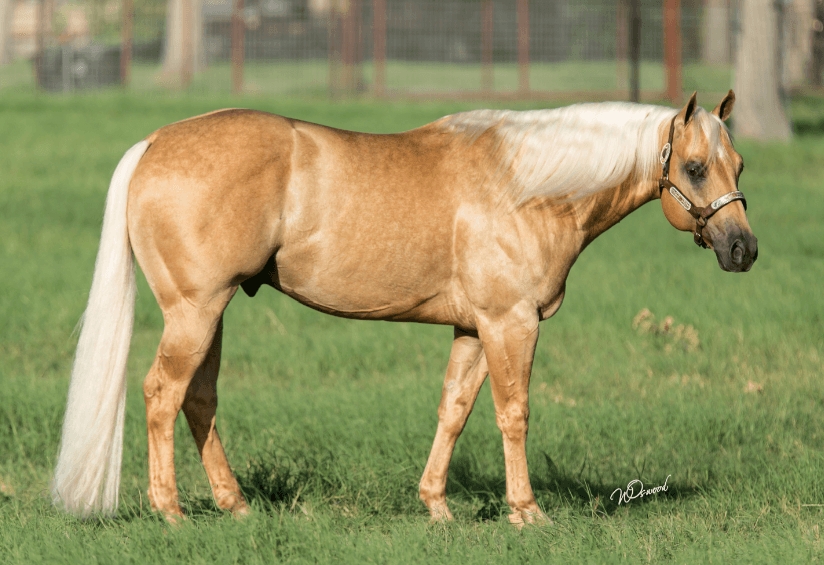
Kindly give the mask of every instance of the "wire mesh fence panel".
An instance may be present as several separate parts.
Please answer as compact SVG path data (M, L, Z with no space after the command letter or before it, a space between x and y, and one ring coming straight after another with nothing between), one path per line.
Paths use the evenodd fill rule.
M123 83L123 71L121 67L123 18L123 2L96 0L22 0L9 0L13 6L10 19L0 21L0 25L9 27L7 51L12 55L6 59L6 64L0 64L0 89L30 90L36 88L46 91L59 92L117 87ZM157 65L161 54L165 20L165 2L161 0L134 0L130 24L133 32L133 63L136 73L141 65Z
M387 70L387 92L424 93L480 90L482 85L481 60L481 2L428 2L412 3L389 0L387 4L386 48Z
M363 30L355 38L366 57L357 61L356 68L360 81L356 89L402 96L538 96L545 97L579 95L625 97L628 90L628 29L625 22L630 0L556 0L549 2L506 0L381 0L377 2L364 2L359 17ZM680 1L681 45L685 87L723 92L731 83L731 61L707 66L701 58L706 0ZM664 47L666 42L662 2L645 0L640 2L642 29L640 36L641 67L640 72L641 89L648 93L661 93L665 90ZM374 6L384 6L383 53L376 53L374 46L378 44L372 24ZM376 85L372 64L381 57L386 61L385 82ZM338 62L345 66L344 47L329 51L341 57ZM725 18L734 23L735 10L726 5ZM350 10L353 0L336 4L344 11Z
M326 94L328 77L328 11L322 5L293 2L285 0L265 0L259 3L247 2L239 15L243 36L243 88L245 92L277 95ZM228 92L231 82L232 46L232 16L234 7L231 0L213 1L203 19L208 79L197 82L196 87L207 88L210 84Z
M0 0L0 90L38 89L57 92L127 87L131 91L152 95L173 91L224 94L235 92L280 96L366 95L436 97L503 97L508 96L625 98L629 92L630 6L637 1L640 8L640 90L652 96L665 90L668 75L664 66L666 42L678 41L682 89L720 92L729 89L738 29L737 0L675 0L681 17L678 38L666 36L664 9L673 0L393 0ZM790 0L777 4L785 12L784 43L792 69L785 72L788 86L803 83L805 66L812 55L813 10L804 13L802 0Z

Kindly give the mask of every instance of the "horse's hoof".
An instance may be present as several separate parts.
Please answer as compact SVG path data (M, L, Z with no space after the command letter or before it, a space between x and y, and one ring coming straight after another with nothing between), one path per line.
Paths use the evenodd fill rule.
M242 519L250 515L251 511L248 505L244 501L244 503L236 505L230 509L233 516L237 519Z
M454 520L453 516L446 505L444 504L442 505L434 506L430 508L430 514L431 516L430 521L433 523L443 523Z
M170 525L178 525L182 523L187 520L186 516L185 516L182 511L179 507L175 509L167 509L162 512L165 519Z
M522 529L525 524L536 525L552 525L554 524L550 518L546 514L539 510L536 511L520 510L509 515L509 521L519 529Z
M216 499L218 506L225 511L230 511L235 518L241 518L249 514L250 510L243 496L238 492L231 492Z
M186 519L185 515L180 507L176 502L172 502L171 504L161 505L156 504L151 495L148 491L149 499L151 510L156 513L161 513L167 522L173 524Z

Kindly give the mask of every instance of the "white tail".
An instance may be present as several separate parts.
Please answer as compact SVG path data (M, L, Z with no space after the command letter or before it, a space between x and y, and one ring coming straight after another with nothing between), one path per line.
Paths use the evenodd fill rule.
M133 324L136 286L134 265L127 227L127 211L128 189L132 175L149 144L144 140L131 147L120 161L113 175L108 193L101 237L88 304L82 319L82 326L73 366L60 448L51 490L54 504L77 516L86 517L95 514L113 515L117 509L122 452L126 383L126 366Z

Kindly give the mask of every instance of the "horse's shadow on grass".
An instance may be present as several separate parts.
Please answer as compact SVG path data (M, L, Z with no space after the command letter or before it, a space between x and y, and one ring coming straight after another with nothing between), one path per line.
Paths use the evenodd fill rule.
M280 508L285 506L287 510L293 510L304 492L317 488L317 482L328 483L316 462L305 460L289 460L273 456L258 460L254 460L249 463L246 471L235 474L244 497L249 503L256 502L263 508ZM218 506L211 494L205 494L201 491L196 495L189 494L185 489L179 492L179 503L186 518L218 518L229 515ZM163 521L162 515L149 509L148 499L144 498L139 502L121 506L116 519L121 522L130 522L151 517Z
M336 491L345 484L330 484L329 470L323 461L294 461L273 457L257 461L249 466L246 472L238 474L239 485L249 503L269 510L282 509L294 511L305 495L321 494L322 499L324 491ZM627 484L616 484L592 479L584 474L558 468L548 455L544 454L546 465L536 465L531 475L531 482L538 502L560 502L575 512L593 516L608 517L616 513L621 506L627 506L626 501L620 505L616 489L627 490ZM456 457L450 466L447 493L448 498L478 508L473 517L475 521L497 520L511 512L506 503L505 478L502 473L480 473L470 458ZM655 500L683 500L700 495L701 487L687 487L668 483L667 490L632 500L628 505L637 508ZM200 497L181 501L188 516L208 516L222 513L210 497ZM645 482L645 489L660 486L661 481L645 477L642 470L637 478ZM412 485L408 494L412 505L415 489Z
M596 480L558 468L545 452L546 468L529 474L538 503L549 498L560 499L572 509L603 517L611 516L617 512L621 505L626 506L627 502L619 504L620 496L616 489L627 490L627 483L619 485ZM477 521L493 520L509 514L510 510L506 503L506 483L504 475L479 473L472 465L471 460L457 457L450 466L447 494L449 498L480 503L481 507L474 517ZM667 490L634 499L629 503L634 506L664 499L681 500L699 495L700 488L667 484ZM642 475L637 478L643 481L647 490L662 485ZM640 492L637 484L634 492Z

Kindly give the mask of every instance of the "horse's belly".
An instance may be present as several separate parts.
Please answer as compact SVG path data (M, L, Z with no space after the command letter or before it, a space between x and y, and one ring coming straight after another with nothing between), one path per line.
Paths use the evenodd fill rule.
M451 266L445 257L407 248L400 246L375 245L370 249L338 248L314 245L310 242L282 247L276 255L277 278L275 286L300 302L323 312L351 318L392 320L450 324L455 324L455 314L449 305L455 303L451 291Z

